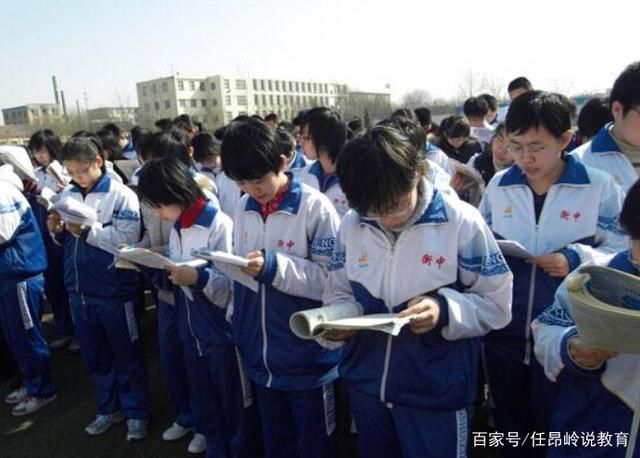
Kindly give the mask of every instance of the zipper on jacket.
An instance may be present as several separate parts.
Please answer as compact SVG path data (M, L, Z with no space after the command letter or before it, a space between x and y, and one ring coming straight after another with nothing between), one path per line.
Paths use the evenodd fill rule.
M182 293L183 297L184 297L185 305L187 312L187 320L190 332L194 340L195 341L199 356L203 356L203 354L201 348L200 343L193 330L192 326L190 310L189 303L188 299L184 293Z
M266 289L264 285L260 285L261 301L261 322L263 338L263 362L268 375L267 384L266 386L269 388L271 387L273 377L268 365L267 358L267 339L266 316Z
M532 265L532 270L530 276L530 280L528 300L526 321L525 326L525 345L524 364L530 365L532 352L531 337L531 325L535 295L535 285L537 269L537 265ZM541 221L545 205L543 205L538 220L534 226L534 253L538 253L539 229L539 222Z
M393 336L389 335L387 338L387 342L385 354L383 373L381 378L380 391L380 397L381 401L386 403L386 386L388 375L390 358L392 347L392 340ZM386 271L384 280L386 293L389 294L390 288L390 273L393 267L395 255L395 248L394 244L391 244L390 258L388 262L388 267ZM403 235L401 233L398 239ZM397 239L395 243L399 243ZM390 307L386 304L388 309Z
M75 242L74 255L74 264L76 280L76 293L80 293L79 288L79 271L77 261L77 255L79 242L79 238L76 238Z
M634 413L629 436L629 441L627 445L627 450L624 458L632 458L636 447L636 443L637 437L640 427L640 411L636 408L634 411Z

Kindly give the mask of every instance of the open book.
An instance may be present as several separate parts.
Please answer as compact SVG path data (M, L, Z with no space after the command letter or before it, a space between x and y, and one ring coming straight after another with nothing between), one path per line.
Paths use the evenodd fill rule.
M519 242L511 240L496 240L497 243L503 255L526 259L534 258L535 256L526 250Z
M358 304L344 302L328 306L292 313L289 324L292 331L295 335L303 339L313 339L322 336L332 330L371 330L384 332L396 336L400 333L402 327L411 321L412 317L399 318L396 313L363 315Z
M219 251L211 251L205 248L192 251L192 256L212 261L216 268L232 280L237 282L249 288L256 293L259 291L259 283L252 277L241 270L249 264L246 258L236 255Z
M210 261L225 263L241 267L248 267L248 259L233 254L220 251L211 251L205 248L200 249L194 250L191 253L192 256Z
M144 248L139 248L125 247L118 250L117 260L122 260L148 268L165 270L167 267L176 266L190 266L195 268L204 267L209 263L205 260L196 258L187 260L178 260L172 259L163 255ZM118 267L118 263L116 263L116 267Z
M74 224L85 225L91 225L99 220L96 210L80 201L71 197L66 197L56 202L50 209L60 215L63 221Z
M60 195L56 193L50 189L45 187L41 189L40 194L36 196L36 201L41 205L48 211L53 210L54 204L60 200Z
M14 171L22 180L33 181L37 181L32 163L28 153L23 147L11 145L2 145L0 148L0 159L3 163L12 165Z
M615 269L599 266L585 266L570 275L567 279L566 284L573 310L573 316L578 327L579 335L586 344L600 348L625 353L640 353L640 278Z
M18 175L14 171L12 165L8 164L0 165L0 180L7 182L11 184L21 191L23 191L24 187L22 182Z

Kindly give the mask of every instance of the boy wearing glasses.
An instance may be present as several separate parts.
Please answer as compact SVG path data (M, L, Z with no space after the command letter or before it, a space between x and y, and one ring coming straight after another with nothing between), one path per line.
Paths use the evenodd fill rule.
M637 179L640 174L640 61L628 65L615 81L609 98L610 108L614 121L604 126L590 142L578 148L572 153L587 165L603 170L609 173L625 192Z
M516 432L523 438L535 431L548 431L548 409L553 397L553 389L546 380L539 364L532 353L531 323L553 300L553 294L565 276L583 262L594 260L606 253L612 253L626 246L626 238L617 223L622 201L622 193L611 177L604 172L586 167L572 155L565 156L563 152L572 137L569 108L563 96L540 91L529 91L512 101L506 120L508 147L515 161L515 165L495 175L490 182L480 205L481 212L497 238L517 241L533 256L528 258L506 257L514 276L513 319L506 328L489 333L484 340L485 360L497 429L503 433ZM526 451L522 448L505 450L506 455L520 456L524 453L544 453L544 449L540 447Z
M89 137L72 137L62 150L62 160L73 183L61 193L61 198L71 197L97 210L98 221L89 227L64 222L54 212L48 217L47 225L56 242L64 246L64 267L65 281L82 357L95 383L98 401L98 415L84 430L90 435L104 434L113 424L127 419L127 441L143 439L147 432L148 402L148 383L134 304L139 286L137 272L113 268L114 257L120 245L138 243L141 233L141 224L138 198L130 189L108 176L96 141Z
M531 325L535 342L535 354L544 366L546 376L559 386L551 422L551 431L581 435L595 432L615 437L618 433L627 434L628 447L555 447L548 450L547 457L564 456L571 454L583 457L607 456L612 457L636 456L640 450L638 439L638 427L640 420L640 401L637 395L640 390L640 356L630 354L620 354L586 345L581 339L573 318L566 285L562 284L557 291L553 305L543 312ZM640 181L636 181L628 191L620 217L620 223L630 236L630 247L610 257L601 264L636 276L640 275Z
M479 338L490 330L505 326L510 321L511 274L490 231L475 208L436 189L426 176L428 166L423 153L401 130L388 121L346 145L338 161L337 173L352 209L344 216L331 260L329 277L323 297L325 305L345 301L359 303L363 315L394 312L414 318L397 337L374 331L334 333L332 340L346 340L339 372L348 385L351 405L357 428L360 454L367 457L406 456L466 456L469 423L467 409L475 400L479 354Z

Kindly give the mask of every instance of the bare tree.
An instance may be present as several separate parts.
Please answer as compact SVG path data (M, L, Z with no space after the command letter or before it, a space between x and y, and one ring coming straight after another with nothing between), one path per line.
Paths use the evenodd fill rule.
M401 103L401 107L404 108L414 109L420 107L426 106L427 107L431 105L433 101L431 94L427 91L420 89L415 89L411 91L406 93L402 96Z

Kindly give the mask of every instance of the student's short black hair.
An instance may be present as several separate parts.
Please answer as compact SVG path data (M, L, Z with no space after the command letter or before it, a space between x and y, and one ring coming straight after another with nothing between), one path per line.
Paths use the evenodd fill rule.
M613 121L613 117L611 112L609 103L607 98L595 97L588 100L584 105L580 111L577 121L578 130L583 137L592 138L598 133L600 129L608 123Z
M392 113L391 117L404 117L415 121L416 119L416 114L411 109L407 108L400 108L396 110Z
M301 127L303 123L305 114L307 110L302 110L297 113L297 114L292 121L292 124L297 127Z
M342 189L348 200L350 206L363 215L369 213L382 214L397 206L399 199L415 187L420 176L424 175L426 168L424 153L416 148L404 133L393 127L379 124L360 137L348 143L338 159L336 172Z
M617 101L623 106L623 115L625 115L633 108L640 106L640 60L627 66L615 81L610 96L610 103L612 104Z
M334 163L347 140L347 128L345 124L341 119L338 113L325 107L316 107L307 111L304 118L303 125L308 125L308 130L317 153L325 152Z
M109 160L111 161L118 160L122 159L122 152L118 144L119 136L115 135L112 130L107 129L103 128L96 132L96 134L101 139L103 146L103 150L108 151L109 153Z
M534 89L531 83L525 76L521 76L514 79L510 82L506 91L510 92L517 89L524 89L527 91Z
M250 117L255 119L260 120L262 121L263 119L260 115L256 113L256 114L251 115Z
M536 90L527 92L518 97L511 102L505 121L507 134L513 134L518 135L523 134L532 128L536 129L543 127L556 138L562 137L571 127L571 118L570 109L564 97L559 94Z
M119 126L118 126L114 123L107 123L99 130L107 130L111 132L115 136L119 138L122 132Z
M162 118L157 120L156 120L154 124L156 127L162 131L170 130L173 126L173 121L169 118Z
M144 161L146 161L153 157L153 153L155 145L155 141L159 133L153 133L148 131L139 134L136 138L134 145L136 150L137 156Z
M416 121L404 117L398 116L395 117L391 117L381 121L377 124L380 126L385 126L397 129L400 133L404 134L419 151L423 151L426 145L427 138L426 133L422 126Z
M264 118L264 121L267 122L274 122L278 123L279 119L278 115L272 112L272 113L267 114Z
M101 156L101 152L102 146L98 138L87 135L78 135L70 138L68 142L63 147L61 153L61 157L63 161L68 161L72 160L87 163L92 163L96 161L97 157Z
M59 137L50 129L43 129L35 132L30 138L28 145L28 149L31 153L42 148L46 148L49 153L51 160L59 160L62 148L62 143Z
M362 119L358 117L353 117L347 124L348 128L353 132L356 132L361 130L364 128L364 124Z
M182 161L185 165L190 166L191 164L191 159L189 153L189 138L186 132L182 129L177 128L173 128L169 130L162 132L156 134L154 139L151 158L174 157Z
M281 128L285 130L290 134L293 136L295 131L295 126L291 123L287 121L280 121L279 125L278 123L278 128Z
M279 153L290 159L294 152L295 140L292 134L287 130L279 125L276 129L275 135L277 144L279 149Z
M498 107L498 103L496 98L492 95L487 93L482 94L477 97L484 99L487 104L489 111L497 111Z
M619 219L620 224L629 235L631 239L636 240L640 239L640 180L637 180L629 189L627 192Z
M424 107L419 107L414 110L414 114L421 126L427 126L432 124L432 117L431 112L428 108Z
M139 175L137 191L141 201L155 208L170 205L178 205L184 210L194 204L198 198L205 198L205 196L186 165L176 157L165 157L151 160L143 166Z
M213 134L215 138L219 140L220 141L222 141L225 133L226 131L227 126L226 125L216 129Z
M270 172L279 173L282 164L279 147L275 135L275 130L270 128L265 122L250 118L242 121L233 121L227 126L221 147L221 154L222 168L226 175L236 181L261 179Z
M140 126L134 126L131 130L131 140L134 148L137 152L139 142L146 136L153 134L149 129L138 127Z
M196 129L196 125L194 124L192 119L190 115L186 114L181 114L174 118L172 122L174 127L182 128L188 130L192 130Z
M484 118L488 112L489 107L485 99L481 97L471 97L464 101L463 108L463 112L467 118Z
M470 136L470 126L467 120L463 116L456 115L450 116L442 120L439 129L441 135L448 139L459 138L466 138Z
M197 162L204 162L217 155L220 155L220 141L215 138L211 133L204 132L196 135L191 142L193 149L193 159Z

